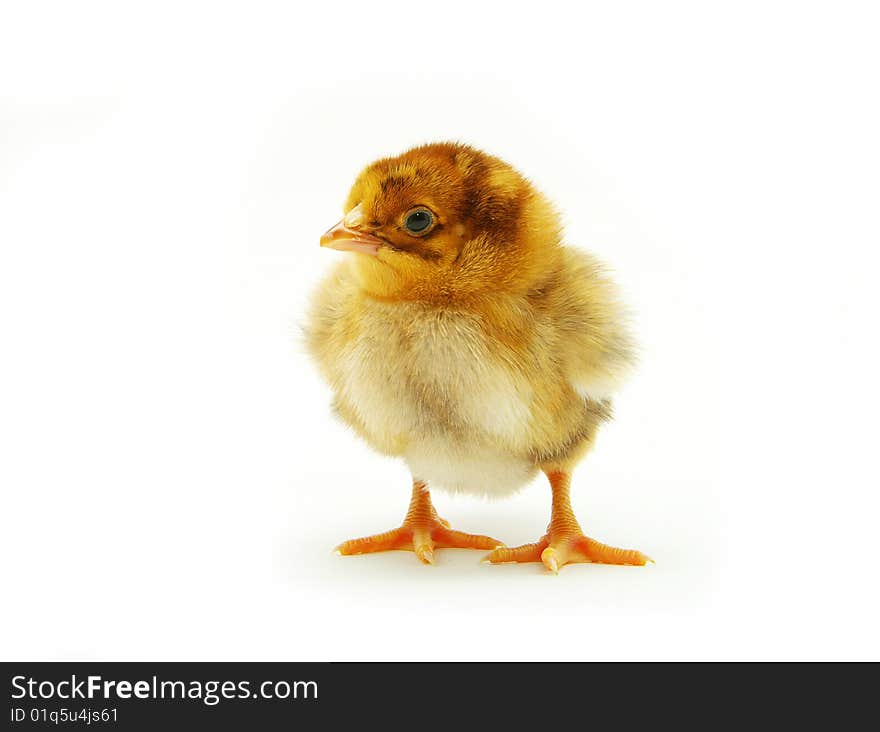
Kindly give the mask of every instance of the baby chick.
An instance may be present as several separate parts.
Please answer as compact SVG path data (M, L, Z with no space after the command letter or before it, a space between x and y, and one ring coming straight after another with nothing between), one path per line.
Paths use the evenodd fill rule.
M349 193L342 220L322 236L320 245L352 253L334 269L315 294L306 330L308 347L332 388L335 412L378 452L404 459L413 476L412 498L402 526L385 533L344 542L337 550L344 555L399 549L413 550L424 563L433 563L435 547L491 549L488 562L542 562L552 572L573 561L641 565L650 560L640 552L610 547L583 535L570 504L571 471L592 445L599 425L611 416L610 398L633 363L633 346L614 287L594 258L562 245L560 219L549 202L519 173L503 161L463 144L441 143L417 147L396 157L377 160L360 173ZM510 549L491 537L457 531L439 517L431 502L429 487L497 497L508 495L525 485L540 469L547 476L552 492L551 519L546 533L537 542Z

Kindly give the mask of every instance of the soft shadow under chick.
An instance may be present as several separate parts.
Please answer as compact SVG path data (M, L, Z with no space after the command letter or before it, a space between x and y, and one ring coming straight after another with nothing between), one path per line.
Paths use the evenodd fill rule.
M352 252L317 289L307 324L307 344L334 393L334 409L373 449L405 460L413 475L412 503L401 527L382 534L345 542L337 548L344 555L399 549L413 550L422 561L432 563L435 547L491 548L490 562L541 562L553 572L571 561L642 565L650 560L641 552L610 547L584 536L571 508L569 494L572 469L592 445L598 426L611 415L610 398L633 364L633 347L614 287L594 258L562 244L559 217L544 196L507 163L463 144L429 144L373 163L358 176L347 198L344 218L321 238L322 246ZM491 537L457 532L434 511L428 487L501 497L521 488L540 470L547 474L552 492L551 520L545 535L535 543L510 549Z

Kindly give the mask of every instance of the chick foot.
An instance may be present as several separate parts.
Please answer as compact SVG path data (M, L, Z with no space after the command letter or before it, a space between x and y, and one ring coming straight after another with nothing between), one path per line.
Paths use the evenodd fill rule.
M597 563L642 566L653 560L639 551L608 546L584 535L576 519L570 503L570 473L563 471L548 471L548 476L553 494L550 523L546 534L536 542L512 548L500 547L491 552L484 560L493 563L518 562L541 562L555 574L562 566L572 563Z
M394 550L412 550L423 563L432 564L434 560L434 549L439 548L493 549L503 546L502 542L487 536L470 534L452 529L448 522L439 517L431 502L427 486L423 483L416 481L413 486L413 493L409 509L401 527L383 533L347 541L336 547L336 551L343 555L352 555Z
M492 551L485 559L492 563L519 562L541 562L554 574L563 566L572 563L595 563L642 566L653 560L639 551L619 548L606 545L588 537L578 530L570 532L547 534L537 542L512 548L500 547Z

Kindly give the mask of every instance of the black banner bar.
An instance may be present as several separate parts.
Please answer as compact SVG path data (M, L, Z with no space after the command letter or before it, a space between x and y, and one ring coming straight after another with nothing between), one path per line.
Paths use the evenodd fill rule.
M825 666L802 664L446 663L116 663L93 662L23 663L6 662L2 664L7 696L6 729L154 730L161 729L292 729L301 723L305 729L321 729L332 723L380 724L419 729L454 719L467 730L478 722L521 725L527 720L581 720L584 727L603 720L625 728L646 724L696 722L705 730L734 721L762 727L769 723L790 725L801 715L813 724L826 721L838 728L849 719L858 722L857 709L876 692L876 667L871 665Z

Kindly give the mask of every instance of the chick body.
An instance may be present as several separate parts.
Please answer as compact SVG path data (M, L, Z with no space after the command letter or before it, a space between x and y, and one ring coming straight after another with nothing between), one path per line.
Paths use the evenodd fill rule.
M577 250L560 248L558 261L530 289L520 294L488 293L465 306L417 302L385 301L362 291L353 262L342 262L319 290L311 322L323 325L311 332L310 345L334 391L335 412L377 451L404 459L415 478L450 491L502 496L521 488L541 467L569 464L591 440L599 423L610 415L610 393L624 376L632 361L632 343L621 325L624 317L611 284L595 261Z

